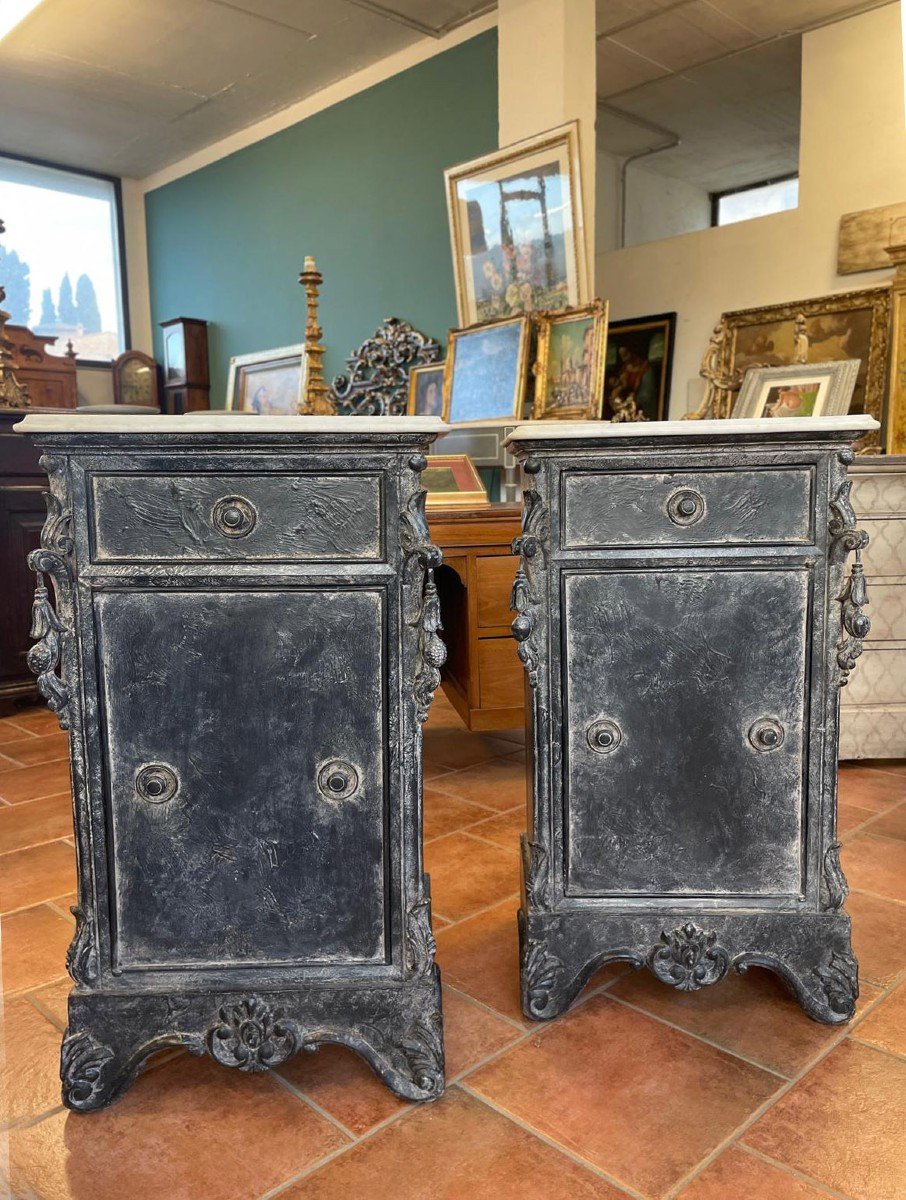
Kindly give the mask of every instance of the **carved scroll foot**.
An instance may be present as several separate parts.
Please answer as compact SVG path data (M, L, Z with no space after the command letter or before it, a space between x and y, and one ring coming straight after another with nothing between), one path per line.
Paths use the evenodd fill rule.
M824 1024L842 1024L848 1022L854 1015L859 994L858 965L851 951L844 948L840 950L830 949L816 960L812 953L801 958L791 953L782 958L771 955L745 955L735 964L738 971L745 972L748 966L757 964L776 973L785 982L791 993L811 1019Z
M62 1086L62 1101L67 1108L77 1112L90 1112L106 1107L130 1085L147 1059L168 1044L167 1039L156 1038L137 1044L111 1046L85 1029L70 1028L65 1033L61 1051L60 1075Z

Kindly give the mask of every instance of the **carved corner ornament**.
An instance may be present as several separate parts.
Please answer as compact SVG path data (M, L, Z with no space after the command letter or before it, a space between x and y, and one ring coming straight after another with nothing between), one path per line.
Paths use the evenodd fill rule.
M86 986L92 984L98 977L97 957L93 942L91 925L83 909L77 905L71 907L70 911L76 919L76 931L68 949L66 962L68 973L77 986Z
M114 1058L113 1051L93 1038L87 1031L70 1032L67 1028L62 1045L60 1073L64 1105L76 1111L86 1111L103 1106L108 1099L105 1077L108 1066Z
M841 634L836 646L836 653L840 687L845 686L850 674L863 651L863 642L870 632L872 622L862 609L869 603L862 559L862 550L868 545L869 539L867 532L858 528L856 515L850 500L852 480L843 480L830 504L831 517L828 525L832 551L842 558L852 551L855 557L851 570L837 599L841 606Z
M536 911L548 911L550 906L550 859L547 849L538 842L530 840L523 834L523 858L525 874L525 885L526 897L531 908Z
M827 999L828 1006L833 1013L850 1016L855 1009L855 1003L859 996L858 963L851 953L840 953L833 951L829 963L825 966L815 968L814 972Z
M825 911L836 911L842 908L849 891L846 879L841 866L839 855L842 844L838 841L834 841L827 849L824 854L820 887L820 895L822 906Z
M273 1010L257 997L251 997L239 1003L221 1008L217 1019L209 1029L205 1037L205 1043L211 1056L221 1064L250 1072L267 1070L284 1062L302 1048L302 1035L296 1023L285 1019L282 1010Z
M525 947L522 972L528 1012L531 1016L542 1017L550 1002L551 996L558 984L564 968L562 961L552 953L545 942L528 940Z
M73 547L71 532L71 512L52 491L46 491L47 516L41 533L40 547L29 554L28 564L38 577L33 604L30 636L37 640L27 653L27 665L37 677L38 690L58 717L61 728L69 729L69 690L58 673L61 663L63 639L70 632L53 606L45 579L48 574L52 578L58 607L71 608L71 581L70 558ZM53 481L61 466L59 460L42 457L41 462Z
M414 583L415 603L414 612L407 616L408 623L417 627L419 632L418 657L414 689L417 719L421 724L426 720L434 694L441 681L440 668L446 660L446 646L438 634L442 629L440 605L433 572L442 562L442 553L431 541L425 510L427 492L419 487L412 494L400 514L400 542L404 557L403 579ZM416 455L409 462L410 469L419 474L428 462L423 455Z
M655 946L649 954L648 965L653 974L663 982L682 991L694 991L717 982L726 974L730 961L728 953L717 942L716 933L703 930L690 921L670 931L662 931L661 945Z
M538 563L543 560L544 540L547 531L548 511L538 490L529 487L523 493L522 533L512 542L512 552L521 558L512 590L510 608L517 614L511 625L511 631L517 643L517 652L525 668L531 687L538 688L540 659L536 636L540 618ZM523 467L527 474L534 475L541 469L538 460L527 459Z
M435 960L436 944L431 927L430 918L430 901L424 897L411 905L407 912L406 943L407 969L417 977L424 978L430 974Z

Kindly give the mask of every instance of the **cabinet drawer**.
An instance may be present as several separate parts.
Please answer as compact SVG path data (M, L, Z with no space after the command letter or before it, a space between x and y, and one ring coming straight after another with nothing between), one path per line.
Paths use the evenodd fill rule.
M571 471L564 474L562 493L563 549L598 549L637 546L779 543L807 544L813 541L812 508L813 468L806 466L753 471L693 470L659 473L643 471L618 474Z
M484 709L520 707L523 703L524 687L524 668L518 656L515 641L510 637L482 639L479 643L478 655L480 692L480 705Z
M478 624L480 628L508 626L512 620L513 615L510 610L511 594L517 567L516 559L509 554L490 556L481 556L476 559L476 572L478 583Z
M377 475L250 474L228 473L188 475L95 474L90 480L92 562L236 561L275 560L290 561L379 560L383 557L380 480Z

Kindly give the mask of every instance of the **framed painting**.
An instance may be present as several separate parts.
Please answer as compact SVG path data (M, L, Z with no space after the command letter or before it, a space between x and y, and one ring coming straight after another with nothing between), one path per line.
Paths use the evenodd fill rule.
M746 372L732 415L732 419L747 418L802 418L848 414L860 364L857 359L821 364L802 364L786 367L752 368Z
M482 420L521 419L524 401L531 328L530 317L518 316L465 329L449 331L444 383L444 406L451 423Z
M233 357L230 361L226 401L226 410L267 415L289 415L298 413L305 386L307 362L304 343Z
M594 419L600 416L603 391L607 336L607 302L596 300L590 305L558 314L542 313L537 319L537 346L535 368L535 395L532 415L534 419Z
M610 323L607 340L602 415L605 419L639 419L658 421L666 419L668 414L676 323L676 313L664 313Z
M449 398L444 396L444 380L445 366L444 361L410 368L407 410L408 416L439 416L446 421L448 417Z
M560 310L580 306L589 300L582 214L577 122L571 123L446 170L445 178L459 320L462 326L524 312Z
M887 390L887 368L889 349L890 288L879 287L723 314L727 332L724 341L720 369L723 376L739 378L752 367L787 366L804 360L810 365L856 358L860 361L850 406L850 412L869 414L882 423L884 419ZM881 440L879 431L871 431L856 444L860 452L880 452Z
M489 503L486 489L471 458L466 454L432 455L427 460L428 464L420 476L421 485L427 492L426 506L430 508L443 507L472 507Z

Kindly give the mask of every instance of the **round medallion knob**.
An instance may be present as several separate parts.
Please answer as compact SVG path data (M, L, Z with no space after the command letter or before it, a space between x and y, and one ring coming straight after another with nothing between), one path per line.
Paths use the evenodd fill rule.
M616 723L608 719L602 719L594 722L587 728L586 739L589 746L595 753L606 754L613 752L619 745L622 739L622 734Z
M243 496L226 496L217 501L212 510L211 517L213 526L224 536L235 538L247 536L255 527L258 515L254 505Z
M758 751L765 752L775 750L783 744L785 736L784 728L780 722L772 718L762 718L753 723L748 733L748 737L751 744Z
M342 760L331 760L321 766L317 779L319 789L324 796L331 800L341 800L351 796L359 787L359 774L355 767L351 764Z
M666 508L668 517L677 525L686 526L694 524L704 516L705 506L703 497L696 491L690 488L683 488L673 493L668 500Z
M166 764L145 764L137 771L135 779L135 791L140 798L150 803L159 804L170 800L177 794L179 787L179 781L176 772Z

